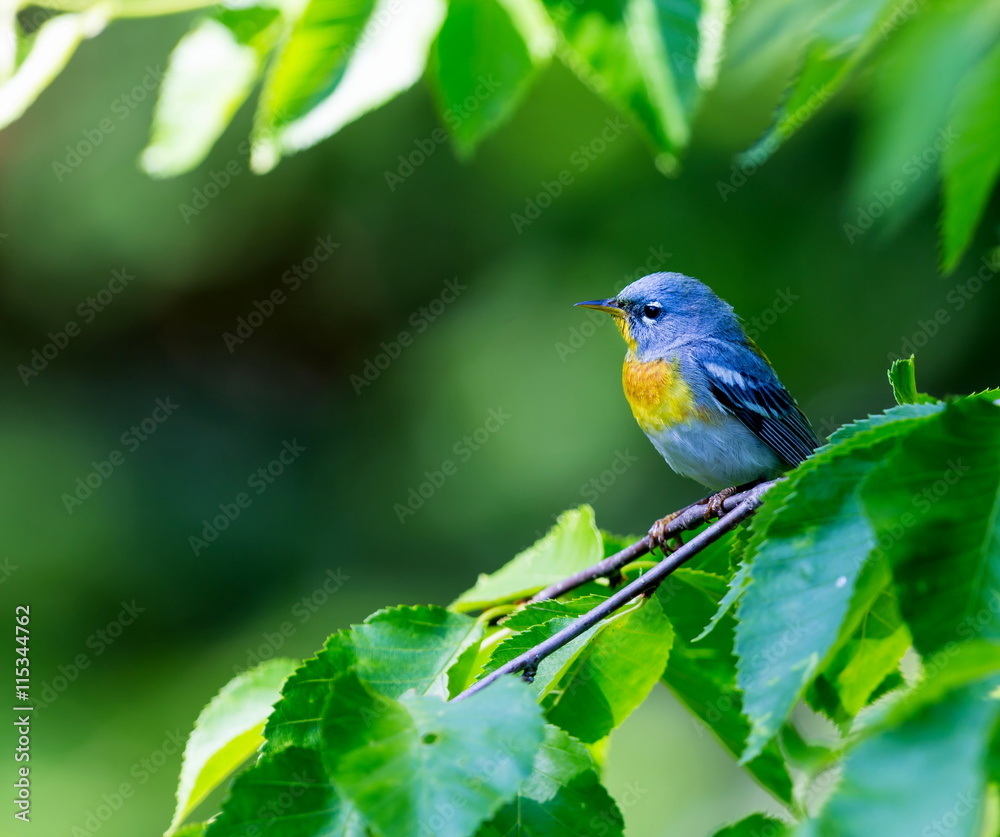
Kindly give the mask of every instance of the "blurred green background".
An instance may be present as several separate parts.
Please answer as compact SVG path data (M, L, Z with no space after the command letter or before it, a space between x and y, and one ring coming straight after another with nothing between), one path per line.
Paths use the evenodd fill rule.
M858 216L846 186L858 139L855 90L833 102L772 160L723 197L718 183L731 183L733 156L766 128L781 82L764 74L748 93L744 70L725 65L679 177L660 176L635 130L624 130L582 170L579 156L617 115L557 64L546 71L514 118L465 165L443 144L391 190L385 176L438 128L429 93L422 85L264 177L250 175L241 145L250 121L244 112L203 167L177 180L153 182L135 163L148 135L153 95L120 113L121 97L161 67L189 19L114 23L98 42L85 42L66 71L21 121L0 135L0 350L3 354L0 492L5 530L0 588L5 606L31 604L33 694L47 703L34 720L33 834L156 835L169 823L180 756L173 737L185 737L200 708L236 671L270 655L308 656L333 632L385 604L445 602L533 541L569 506L592 500L603 528L641 533L653 519L701 494L700 487L673 475L635 426L620 390L621 340L570 303L608 294L650 270L684 271L708 282L747 319L761 318L758 340L821 433L890 404L887 359L918 334L920 386L939 395L999 385L995 336L1000 287L990 282L960 311L948 296L996 242L996 202L961 267L950 278L938 275L935 207L929 203L889 237L882 224L849 244L842 225ZM701 835L768 802L722 750L662 689L616 734L607 780L635 837ZM340 245L242 344L228 348L224 337L264 299L327 238ZM189 541L279 455L285 441L305 448L210 544L196 555ZM511 218L566 169L574 178L533 222L517 231ZM73 319L81 329L26 385L19 370ZM447 459L458 467L421 507L401 522L398 508ZM117 449L120 464L70 513L63 498ZM90 154L64 172L71 147L108 116L116 126ZM153 414L158 398L178 406L141 441L125 435ZM135 277L98 312L90 303L118 270ZM462 441L482 427L492 409L510 416L474 450ZM196 202L229 166L229 182L195 214L181 212ZM413 341L386 365L379 355L405 330ZM385 366L368 386L354 386L369 362ZM464 288L454 301L438 304L448 281ZM935 330L922 326L942 308L948 319Z

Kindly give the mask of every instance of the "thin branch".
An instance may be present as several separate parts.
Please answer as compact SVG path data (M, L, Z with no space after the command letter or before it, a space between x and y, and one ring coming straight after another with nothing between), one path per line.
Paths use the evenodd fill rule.
M547 587L533 596L531 602L557 598L592 580L611 575L625 565L651 552L652 548L651 541L647 535L620 551L593 565ZM667 528L667 537L700 527L704 522L705 504L695 503L681 510ZM722 505L723 511L727 512L736 508L752 494L759 497L762 492L758 489L773 486L774 480L733 495L725 500Z
M546 640L495 670L455 697L456 701L473 695L504 675L522 672L529 676L533 676L540 662L566 644L642 593L655 589L663 580L696 554L720 538L754 513L759 506L763 495L775 483L767 482L743 492L739 504L716 522L672 553L652 569L618 591L603 602Z

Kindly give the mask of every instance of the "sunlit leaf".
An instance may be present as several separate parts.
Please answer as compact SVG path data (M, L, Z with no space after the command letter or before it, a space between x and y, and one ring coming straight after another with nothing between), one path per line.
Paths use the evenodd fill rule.
M626 113L630 114L657 151L661 152L660 165L666 170L673 166L676 153L687 144L700 90L713 84L728 12L724 3L678 0L668 3L654 3L643 0L579 0L570 4L557 0L543 0L562 37L562 57L581 78Z
M259 78L265 58L276 41L281 29L281 16L278 8L264 4L238 8L226 8L199 20L191 31L182 38L172 53L154 113L151 139L141 158L141 165L147 173L159 177L173 176L189 170L199 164L222 133Z
M942 231L943 266L948 272L954 269L969 243L995 185L1000 168L1000 46L997 46L964 80L952 107L952 118L956 140L944 153L942 164L944 180L944 201Z
M177 792L177 806L167 834L172 834L202 800L260 748L264 741L262 732L273 705L278 699L282 685L298 665L297 661L279 658L270 660L233 678L203 709L186 744Z
M430 45L445 15L444 0L379 0L373 5L372 0L310 0L267 78L256 117L252 167L258 171L269 171L282 156L311 146L412 86L423 73Z
M511 15L500 0L451 0L447 14L432 51L431 74L441 117L461 155L468 157L480 142L506 120L521 101L535 75L537 66L528 44Z
M473 610L528 597L554 582L595 563L604 557L601 535L596 526L592 507L582 506L578 509L563 512L555 525L545 536L494 573L480 576L475 586L464 593L452 604L452 608L462 611Z
M5 127L20 117L65 66L78 46L83 40L94 36L102 30L107 22L110 8L102 5L96 5L93 9L79 13L58 15L44 22L32 39L29 52L13 74L0 87L0 128Z

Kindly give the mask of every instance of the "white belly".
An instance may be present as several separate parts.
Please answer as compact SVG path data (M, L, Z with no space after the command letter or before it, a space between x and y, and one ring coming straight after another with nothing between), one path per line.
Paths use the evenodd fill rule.
M782 471L782 464L773 451L736 418L727 414L719 417L711 423L690 422L646 434L673 470L682 475L694 479L713 490L740 485L763 478L772 478Z

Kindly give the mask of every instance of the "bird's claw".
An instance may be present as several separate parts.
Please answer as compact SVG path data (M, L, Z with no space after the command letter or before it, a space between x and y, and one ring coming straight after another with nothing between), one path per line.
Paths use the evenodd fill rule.
M727 487L707 498L705 502L706 507L704 518L706 522L716 519L721 518L724 513L724 501L738 492L737 487Z
M670 532L671 525L681 512L674 512L655 522L648 532L648 536L651 546L651 550L658 548L665 554L675 549L683 544L680 532ZM670 546L672 540L675 545Z

